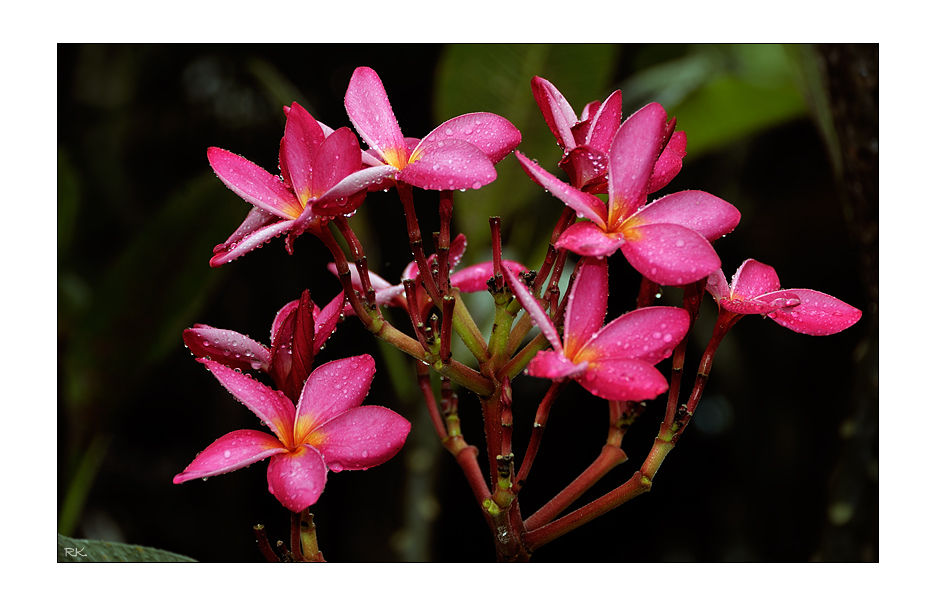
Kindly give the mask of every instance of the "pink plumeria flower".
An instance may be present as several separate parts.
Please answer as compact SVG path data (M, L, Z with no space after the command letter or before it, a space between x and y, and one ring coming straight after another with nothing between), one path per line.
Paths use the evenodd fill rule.
M386 462L401 449L411 428L410 423L394 411L378 406L361 406L369 390L375 371L374 359L369 354L325 363L313 371L303 389L297 407L282 393L218 362L199 359L229 391L271 428L275 435L249 429L233 431L217 440L200 453L188 467L172 480L177 484L194 479L210 477L229 472L269 458L268 477L269 491L290 511L298 513L315 503L324 489L328 471L363 470Z
M576 223L564 231L555 245L584 256L605 257L619 249L632 265L645 277L660 285L683 285L706 277L720 268L720 259L709 242L729 233L739 223L740 213L734 206L708 193L700 191L685 191L668 195L646 205L648 187L667 132L666 113L659 103L651 103L627 119L614 136L609 153L609 201L606 205L601 199L561 181L518 152L517 156L529 176L588 221Z
M602 104L595 101L585 107L579 120L569 103L552 83L536 75L531 83L534 96L548 126L555 137L564 154L559 166L564 170L575 188L591 193L607 193L607 156L615 133L620 126L622 113L622 96L620 90L614 91ZM648 193L656 192L670 182L680 170L686 151L686 137L683 131L672 133L676 124L674 118L668 128L670 137L654 168Z
M829 295L809 289L781 289L778 276L774 268L749 258L738 268L729 286L721 269L709 276L706 289L715 299L722 310L737 315L760 314L796 332L812 335L828 335L837 333L851 326L861 318L861 311Z
M488 261L474 265L453 273L449 277L450 286L462 292L474 292L486 290L488 281L494 274L493 261ZM375 302L381 305L407 308L407 300L403 283L391 284L385 279L373 272L369 272L371 284L375 291ZM467 245L466 237L460 233L450 244L449 261L452 269L460 263ZM416 262L411 262L405 268L402 275L402 280L412 279L418 286L421 282L419 270ZM417 290L417 308L424 311L434 303L421 285ZM504 259L501 262L504 267L515 273L522 273L528 270L519 263ZM357 291L364 292L360 276L355 266L350 266L352 284ZM327 263L328 270L337 276L337 269L335 263ZM433 254L426 260L430 267L437 256ZM353 309L348 305L344 309L344 314L351 314Z
M572 378L593 394L608 400L638 401L652 399L669 389L667 381L654 366L671 355L674 348L684 337L689 328L689 315L684 309L665 307L647 307L628 312L603 327L607 307L608 289L607 261L603 259L583 258L569 296L564 319L564 345L560 340L553 324L524 284L511 273L506 276L513 292L552 346L553 351L539 351L525 370L529 375L556 380Z
M341 318L345 300L343 291L322 309L312 302L307 289L299 299L286 304L277 314L272 325L269 348L243 334L234 331L198 324L183 332L183 340L196 358L209 358L241 371L260 370L270 375L277 387L292 401L297 401L304 383L311 372L315 356L325 345Z
M231 261L284 233L288 233L286 248L291 253L293 240L304 231L315 231L321 228L320 221L341 214L352 214L363 200L366 188L395 172L384 165L361 170L361 151L356 136L347 127L326 134L321 125L300 105L293 103L291 107L284 108L287 116L284 136L280 145L281 179L239 155L214 147L208 149L208 160L217 175L227 187L255 206L243 223L224 243L216 246L210 264L215 267Z
M345 96L345 107L352 124L370 148L362 157L365 164L372 166L392 166L392 178L420 188L432 190L477 189L496 179L494 165L508 155L520 142L521 134L508 120L497 115L485 112L465 114L446 121L421 140L404 137L398 124L381 80L375 71L367 67L359 67L354 71Z

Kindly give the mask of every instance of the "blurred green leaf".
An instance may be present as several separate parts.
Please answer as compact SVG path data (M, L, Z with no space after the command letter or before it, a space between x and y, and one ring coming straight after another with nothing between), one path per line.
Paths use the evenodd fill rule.
M772 44L733 44L729 45L702 45L691 47L685 56L645 68L621 83L625 115L652 101L660 102L671 116L678 117L678 129L688 132L688 160L708 151L724 147L742 138L805 114L806 105L796 86L795 69L782 45Z
M58 534L58 562L164 562L198 562L193 559L185 556L158 549L133 545L95 540L81 540L71 538Z
M612 45L489 44L485 45L453 45L446 48L439 63L435 95L435 111L437 123L464 113L483 111L495 113L509 119L522 133L523 138L518 150L559 172L557 166L561 153L533 98L530 85L532 77L538 75L552 82L579 113L591 101L604 99L611 91L610 84L619 48ZM515 159L507 157L497 166L498 180L476 191L469 191L455 195L455 219L458 227L468 237L467 264L489 258L489 216L500 215L511 230L503 236L520 255L517 260L532 262L527 256L535 245L551 234L552 224L561 212L562 204L530 181Z
M320 115L311 103L292 82L276 67L268 61L256 58L247 61L246 66L249 72L253 74L271 99L277 113L282 107L297 102L313 115Z
M95 401L119 399L121 392L147 367L181 344L180 334L204 303L213 286L222 278L223 272L211 271L208 262L213 246L227 237L246 213L243 207L218 199L227 192L210 173L187 183L174 194L133 240L93 289L93 302L68 345L64 363L65 398L69 408L74 410Z

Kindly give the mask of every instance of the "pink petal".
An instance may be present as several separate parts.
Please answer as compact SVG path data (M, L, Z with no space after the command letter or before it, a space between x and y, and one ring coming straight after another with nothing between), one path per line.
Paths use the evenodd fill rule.
M720 260L710 243L695 231L679 225L671 224L647 224L625 230L626 240L620 250L635 269L650 280L661 285L683 285L705 278L720 267Z
M777 310L768 316L779 324L796 332L813 335L828 335L837 333L851 326L859 320L862 315L861 311L829 295L812 290L804 289L788 289L778 294L797 297L801 302L798 306Z
M669 223L683 226L697 232L709 241L713 241L730 232L736 227L740 219L740 213L734 206L723 200L706 192L689 190L671 194L663 197L640 209L635 215L643 224L660 223Z
M592 147L585 145L581 145L567 153L559 164L560 168L568 174L570 181L576 188L590 192L599 185L606 185L608 159L605 154Z
M645 307L624 314L608 324L593 337L573 359L593 361L608 358L637 358L654 365L669 357L676 346L683 339L689 328L689 314L683 309L668 307Z
M305 385L297 408L295 427L295 443L303 443L309 433L329 420L348 410L360 406L368 393L375 371L375 362L370 355L364 354L359 356L337 360L321 365L312 372Z
M421 188L432 190L478 189L496 179L497 174L493 164L481 149L468 142L453 138L442 141L427 142L423 140L413 153L409 163L396 178Z
M580 222L572 225L565 230L556 242L556 247L560 249L566 249L583 256L602 257L610 256L625 243L625 236L621 233L607 233L594 223L586 222Z
M521 141L521 133L510 121L498 115L484 112L478 112L461 115L444 122L436 128L423 139L424 144L453 139L462 140L472 144L481 150L492 163L497 163L507 156Z
M587 361L583 361L577 364L567 359L561 352L555 351L539 351L526 367L526 373L532 376L556 380L568 377L576 377L586 370L589 365Z
M311 196L314 189L312 182L312 166L319 147L326 138L319 125L309 113L297 103L293 103L287 117L280 158L281 168L284 175L288 175L297 197L306 200Z
M577 359L576 355L583 345L601 330L607 310L608 286L608 272L606 260L599 260L585 257L580 262L577 275L569 294L564 323L565 354L571 359Z
M559 180L536 163L528 159L521 153L517 151L515 155L530 178L542 186L568 206L575 210L580 218L587 218L597 224L603 229L606 227L607 208L600 199L592 195L578 190L570 185Z
M174 477L173 483L178 484L194 479L214 476L239 469L274 455L289 452L277 438L267 433L253 430L238 430L227 434L217 440L196 456L193 462L187 466L185 470Z
M719 305L724 309L736 314L758 314L765 315L770 314L777 310L797 307L801 302L799 298L784 291L777 291L764 294L754 299L745 300L740 298L726 298L718 301Z
M620 90L616 90L603 102L591 120L591 126L588 132L585 144L605 153L609 151L614 136L621 125L622 109L622 94Z
M573 109L557 88L545 79L536 76L530 81L534 97L550 130L564 150L569 150L575 147L575 142L571 129L578 121Z
M337 130L324 140L310 165L311 179L309 190L309 197L316 199L322 198L326 192L343 179L349 175L360 169L360 148L356 137L349 128L344 127ZM351 190L347 195L356 192Z
M652 193L661 189L670 182L678 173L681 169L682 165L682 160L686 154L686 149L687 137L684 131L678 131L673 134L659 158L656 162L648 189L648 193Z
M225 249L215 248L215 255L209 260L210 267L217 267L230 262L257 248L261 247L279 235L293 230L296 225L296 220L282 220L254 232L238 242Z
M249 235L268 225L281 220L280 217L257 207L253 207L243 222L225 242L214 247L213 252L218 253L226 251L233 246Z
M289 320L294 322L294 313L299 304L299 300L297 299L285 304L277 313L272 324L270 339L270 341L275 347L277 336L281 329L283 322Z
M449 263L451 267L457 266L460 262L466 250L467 243L465 234L459 234L449 243Z
M326 342L334 332L338 323L343 317L343 310L345 305L346 297L345 293L342 291L322 309L315 321L315 334L313 346L313 350L316 354L324 348Z
M231 330L219 329L201 324L197 324L192 328L184 330L183 339L186 345L196 358L209 357L228 366L246 371L253 370L267 370L269 366L270 352L265 346L244 335Z
M286 508L295 513L299 513L316 502L323 491L327 480L327 468L321 454L315 448L303 445L294 451L275 456L270 462L267 473L269 490Z
M529 314L534 324L538 326L556 352L562 353L563 349L556 330L551 321L545 313L539 303L532 295L528 289L512 271L508 271L504 275L513 293L520 301L523 307Z
M283 444L289 446L292 442L292 430L296 411L295 407L289 399L280 392L272 389L248 376L215 361L203 359L199 359L234 397L259 417L261 421L272 429Z
M302 206L291 191L276 177L243 157L212 146L207 153L209 162L216 174L226 186L250 203L271 213L286 219L292 219L298 217L302 210Z
M474 265L459 271L451 275L450 280L452 287L457 288L462 292L475 292L487 290L487 281L494 276L494 269L492 260L487 262ZM527 268L520 264L510 260L502 259L500 264L514 274L523 273L527 272Z
M729 298L730 292L725 275L721 269L719 269L710 275L709 276L706 285L706 290L714 297L716 301L720 302L720 300Z
M587 371L576 379L583 387L595 395L608 400L640 401L653 399L668 389L668 383L661 373L649 363L636 359L601 359L591 363Z
M396 175L398 171L395 167L381 164L380 166L361 169L350 174L322 194L320 199L313 202L316 213L322 216L334 216L339 214L348 215L357 209L364 198L362 196L355 200L348 200L349 197L359 192L369 191L371 187L375 187Z
M609 153L609 204L608 221L614 228L646 202L647 190L656 160L660 154L666 130L666 113L659 103L651 103L629 117L620 128L614 137Z
M375 151L381 155L386 162L402 169L408 159L405 142L381 80L375 71L367 67L357 67L352 76L345 97L345 106L350 120L365 142Z
M410 423L396 412L380 406L366 406L349 410L317 428L311 438L315 440L321 439L318 447L330 469L337 472L344 470L364 470L383 463L393 457L403 446L411 428Z
M780 290L780 281L778 275L773 267L751 259L747 259L736 271L732 279L730 291L731 298L751 299L763 294Z

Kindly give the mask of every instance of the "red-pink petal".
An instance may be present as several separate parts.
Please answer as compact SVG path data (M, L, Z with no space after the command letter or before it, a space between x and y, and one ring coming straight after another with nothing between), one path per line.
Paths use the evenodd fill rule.
M288 451L277 438L267 433L253 430L238 430L227 434L217 440L196 456L193 462L187 466L185 470L174 477L173 483L177 484L194 479L214 476L239 469L274 455Z
M337 360L321 365L312 372L303 389L296 413L295 430L295 443L303 443L309 433L329 420L346 411L360 406L368 393L375 371L375 362L370 355L364 354L359 356Z
M784 291L777 291L764 294L754 299L745 300L740 298L733 299L729 298L722 299L718 301L719 305L726 310L736 314L757 314L766 315L772 313L777 310L795 307L801 303L799 298Z
M731 281L730 294L731 298L751 299L763 294L780 290L780 281L778 275L773 267L748 258L736 271Z
M288 114L281 149L280 161L283 174L288 175L297 197L307 200L312 194L314 188L312 184L312 174L313 160L317 154L317 150L324 140L325 136L320 126L308 112L297 103L293 103Z
M539 351L526 367L526 373L532 376L557 380L569 377L573 378L579 375L587 369L589 365L587 361L583 361L577 364L567 359L561 352L555 351Z
M246 371L253 370L267 370L269 366L270 352L265 346L242 334L231 330L220 329L197 323L194 327L183 331L183 341L196 358L209 357L228 366Z
M263 423L271 428L283 444L289 446L292 442L293 426L296 410L294 404L284 395L280 391L276 391L250 377L215 361L203 359L199 359L234 397L254 413Z
M324 140L314 157L314 161L310 165L311 177L308 195L316 200L322 198L326 192L343 179L349 175L360 169L360 150L357 138L349 128L344 127L337 130ZM351 190L347 195L356 192Z
M512 271L508 271L504 275L513 293L520 301L523 307L529 314L534 324L538 326L546 338L556 351L563 352L563 348L558 336L556 329L549 318L543 310L539 303L531 294L526 286Z
M710 243L695 231L679 225L671 224L648 224L625 230L626 240L620 250L635 269L647 278L660 285L683 285L705 278L720 267L720 260Z
M722 269L719 268L717 271L709 275L706 285L706 289L719 303L721 299L729 298L730 292L727 281Z
M740 219L740 212L731 204L711 194L701 191L690 190L671 194L663 197L640 209L635 215L643 224L666 223L680 225L697 232L709 241L713 241L730 232L736 227Z
M585 145L581 145L570 151L559 163L559 167L566 172L572 185L576 188L589 191L601 184L606 186L607 168L608 163L607 156L595 148Z
M320 311L315 320L315 334L313 346L313 350L316 354L324 348L326 342L334 332L338 323L342 319L346 298L345 293L342 291Z
M595 395L608 400L640 401L653 399L668 389L668 383L661 373L649 363L636 359L601 359L591 363L588 369L576 379L583 387Z
M684 309L668 307L645 307L624 314L608 324L593 337L573 359L595 361L606 358L637 358L654 365L669 357L676 346L683 339L689 328L689 315Z
M211 147L207 153L209 162L216 174L225 185L246 201L271 213L286 219L292 219L298 217L302 210L302 206L291 191L284 185L280 179L243 157L219 148Z
M620 90L616 90L601 104L595 115L591 119L591 125L585 140L585 144L605 153L609 151L614 136L621 125L622 109L622 94Z
M451 241L449 245L449 263L451 267L457 266L460 262L466 250L467 243L466 241L466 237L463 233L457 235L454 240Z
M364 470L383 463L393 457L403 446L411 428L410 423L396 412L380 406L365 406L350 410L327 422L315 430L312 438L319 443L318 447L330 469L337 472L344 470Z
M659 103L651 103L629 117L620 128L614 137L609 153L609 203L608 222L614 227L631 215L646 202L647 190L654 166L661 150L666 130L666 112Z
M225 242L214 247L213 252L218 253L225 252L251 234L270 224L280 221L280 217L258 207L253 207L243 222Z
M797 297L801 303L797 306L781 309L767 315L781 325L796 332L813 335L828 335L837 333L851 326L859 320L862 315L861 311L829 295L809 289L790 289L776 293L786 296Z
M320 199L313 202L316 213L322 216L348 215L356 210L365 197L351 197L360 192L369 191L371 187L376 187L399 172L394 166L380 164L380 166L364 168L350 174L322 194Z
M607 233L594 223L586 222L580 222L572 225L565 230L556 242L556 248L569 250L582 256L603 257L610 256L624 244L625 239L623 233Z
M422 141L424 144L452 139L459 139L472 144L481 150L492 163L497 163L507 156L521 141L521 133L510 121L498 115L484 112L478 112L461 115L444 122L427 135Z
M432 190L478 189L496 179L497 174L492 162L481 149L472 144L462 140L452 139L429 142L423 140L413 153L410 162L398 175L397 179L421 188Z
M299 513L316 502L324 489L327 478L327 468L320 452L312 447L304 445L294 451L274 456L270 462L267 473L269 490L286 508L295 513Z
M537 76L532 79L531 84L534 97L550 130L564 150L569 150L575 147L575 141L571 130L578 120L573 109L557 88L548 81Z
M536 163L528 159L521 153L517 151L515 155L530 178L542 186L568 206L575 210L579 217L588 219L599 225L602 229L606 229L607 208L600 199L590 194L582 192L568 184L561 181Z
M606 315L608 292L608 272L606 260L599 260L585 257L580 262L576 278L569 293L564 325L565 355L574 360L582 346L601 330Z
M352 75L345 97L345 106L350 120L363 139L372 149L380 154L386 162L401 168L408 157L403 158L406 147L401 130L398 124L381 80L375 71L368 67L358 67Z
M451 275L450 280L452 287L457 288L462 292L475 292L487 290L487 282L494 274L494 269L492 260L483 263L477 264L459 271ZM502 259L501 263L505 270L510 271L514 274L523 273L527 272L527 268L520 264L510 260Z
M234 260L245 254L270 242L273 238L293 230L296 225L296 220L282 220L276 223L266 226L250 234L227 248L216 247L214 256L209 261L210 267L217 267Z
M648 189L648 193L652 193L661 189L671 181L678 173L681 169L682 165L682 160L686 154L686 148L687 138L684 131L678 131L673 134L659 158L656 162Z

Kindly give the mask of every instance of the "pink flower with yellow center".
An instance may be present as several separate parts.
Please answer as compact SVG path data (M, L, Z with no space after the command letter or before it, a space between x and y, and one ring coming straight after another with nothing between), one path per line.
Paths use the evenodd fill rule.
M521 134L509 121L498 115L482 112L461 115L443 123L421 140L403 136L381 80L375 71L367 67L359 67L353 73L345 97L345 107L352 124L370 148L362 157L365 164L372 167L391 166L393 178L423 189L434 190L477 189L496 179L494 165L508 155L520 142Z
M796 332L812 335L828 335L837 333L851 326L861 318L861 311L829 295L809 289L781 289L778 275L773 267L748 258L738 269L729 285L722 270L709 276L706 289L715 299L723 311L737 315L760 314Z
M249 429L234 431L220 438L201 452L187 468L172 480L176 484L226 473L266 459L270 460L267 474L269 490L289 511L298 513L316 502L324 489L328 471L364 470L386 462L401 449L411 428L410 423L394 411L378 406L360 406L369 390L375 371L374 359L367 354L322 364L310 374L296 406L284 394L218 362L199 359L232 395L252 411L274 434Z
M526 368L529 375L557 380L572 378L595 395L610 400L640 401L654 398L668 389L668 382L654 366L671 355L676 345L683 339L689 328L689 315L684 309L665 307L646 307L626 313L604 326L603 322L607 310L608 284L607 262L603 259L583 258L570 293L564 318L564 345L553 324L523 283L509 271L506 275L513 292L552 346L553 351L539 351Z
M615 134L608 153L608 202L561 181L517 151L516 156L530 177L588 221L572 224L556 241L556 247L570 250L583 256L605 257L619 249L636 270L653 282L664 285L684 285L708 276L720 267L720 260L710 243L729 232L739 223L740 213L735 207L713 195L700 191L685 191L668 195L646 205L650 183L668 133L665 110L657 103L651 103L628 118Z
M384 166L361 169L361 151L356 136L347 127L332 131L319 123L300 105L295 103L284 109L287 117L284 135L280 145L280 159L281 179L239 155L214 147L208 148L208 160L216 174L227 187L255 206L240 227L222 244L215 247L210 266L218 266L235 259L284 233L288 233L286 248L291 253L293 240L304 231L315 231L321 228L321 222L329 217L353 213L363 201L367 187L395 172Z

